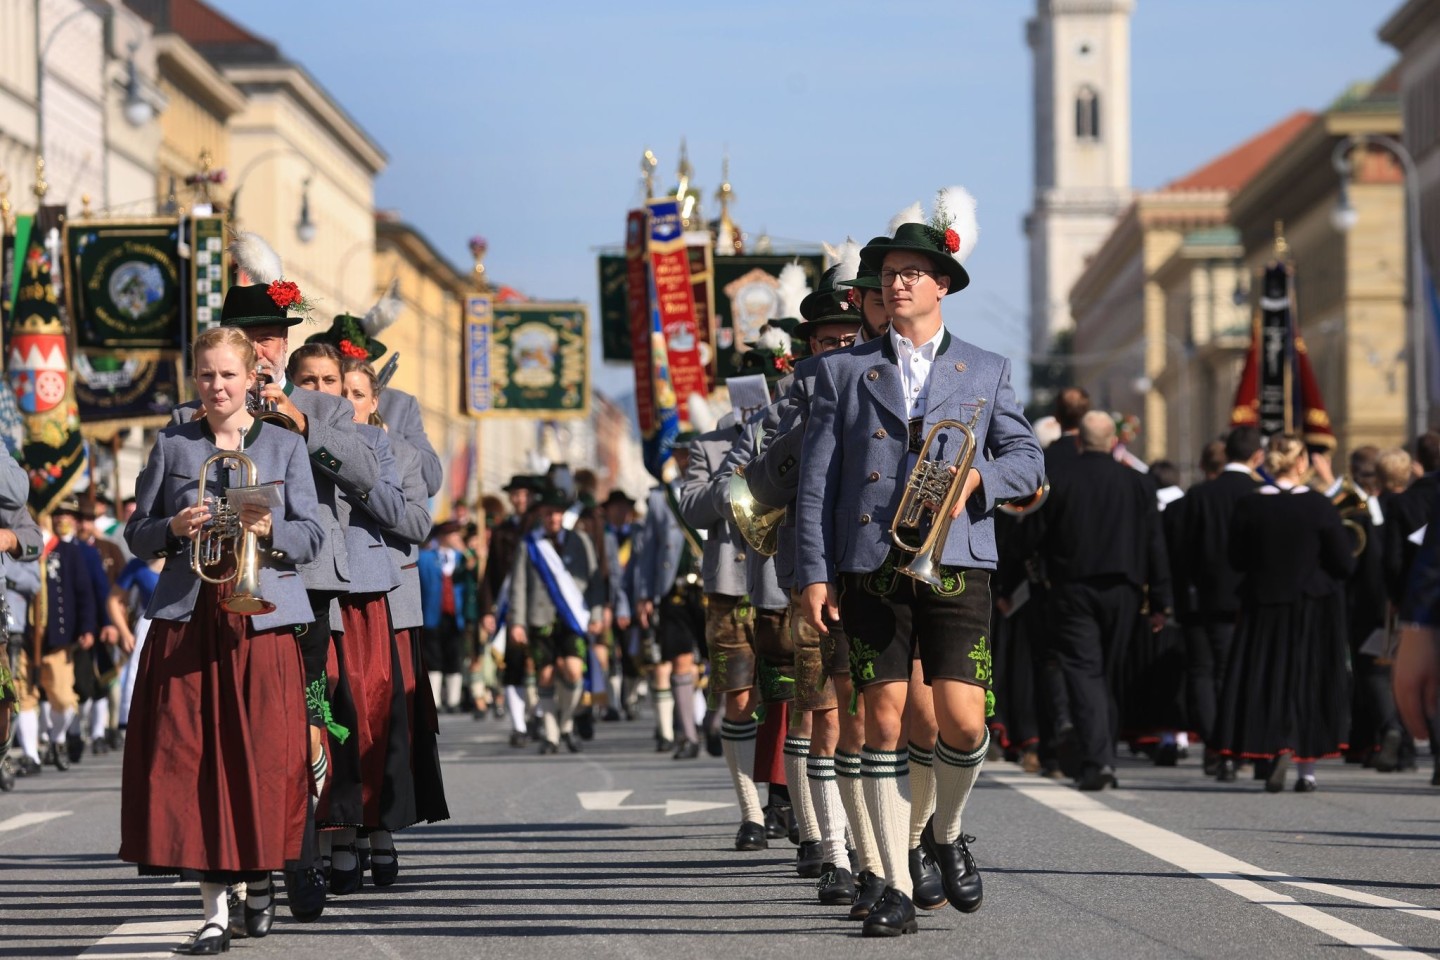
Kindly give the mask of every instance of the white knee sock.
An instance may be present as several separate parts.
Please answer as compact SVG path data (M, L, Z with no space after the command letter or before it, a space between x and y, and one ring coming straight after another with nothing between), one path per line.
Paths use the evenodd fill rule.
M708 713L708 705L706 700L705 693L697 688L693 692L695 720L698 727L703 727Z
M17 720L17 740L23 755L38 763L40 759L39 754L39 715L37 710L28 710L19 713Z
M724 756L731 775L744 822L763 823L764 816L752 774L755 758L757 726L753 719L736 722L727 719L722 721L721 732Z
M607 686L610 696L610 703L612 707L618 707L622 702L623 683L624 679L622 675L618 673L612 673L607 679Z
M569 734L573 732L574 726L574 715L582 700L583 690L581 686L571 684L561 680L557 680L557 696L559 703L559 729L562 734Z
M545 741L552 744L558 743L559 735L559 727L555 718L556 708L556 692L553 686L540 691L540 698L536 708L542 721Z
M323 749L319 757L311 763L312 778L315 784L317 797L323 795L328 775L329 766L328 755Z
M437 708L443 707L442 689L443 679L443 674L438 671L428 671L428 678L432 693L433 701Z
M94 702L87 700L81 704L78 711L72 711L70 724L65 732L67 735L82 736L89 729L88 722L94 710Z
M958 751L938 739L935 751L936 766L934 772L936 800L935 827L934 831L937 841L942 844L954 842L961 834L963 811L983 764L990 742L988 729L982 741L970 754Z
M680 735L686 742L698 742L697 719L694 711L695 705L695 673L684 674L674 673L671 680L672 684L671 691L676 707L675 712L679 719Z
M95 740L104 740L109 726L110 706L108 699L99 699L94 701L90 719L90 739Z
M524 688L524 695L526 707L528 712L533 712L538 705L540 696L539 692L538 683L535 677L531 676L527 676Z
M845 843L846 825L845 811L841 802L834 757L811 755L806 762L808 792L819 823L824 862L848 870L852 870Z
M674 697L670 688L654 690L654 701L657 717L658 731L662 740L673 742L675 735Z
M935 810L936 778L933 764L934 753L911 743L908 747L908 757L910 773L910 790L911 808L909 824L909 849L914 849L920 845L920 837L926 824Z
M223 936L223 932L228 929L229 913L226 884L203 882L199 884L204 914L204 922L207 926L213 924L220 927L220 933L213 930L208 932L211 937Z
M885 868L884 875L892 888L909 897L913 893L908 864L908 849L905 844L908 837L909 806L902 793L902 783L905 753L897 751L878 751L865 747L862 751L862 779L866 802L874 828L880 857Z
M807 768L810 739L786 736L783 749L783 759L787 783L791 788L791 800L801 841L819 841L821 837L820 826L807 784Z
M878 876L884 876L884 868L879 856L878 847L873 827L865 800L861 774L861 759L859 754L836 752L835 761L840 797L845 813L851 838L857 853L858 863L853 865L854 872L869 871Z
M54 712L51 705L48 701L41 701L39 708L39 714L40 720L39 729L47 742L53 742L52 731L54 720Z
M506 707L513 731L522 734L527 732L526 704L521 690L518 686L508 685L504 688L506 701Z
M459 706L461 700L462 684L463 676L458 673L444 675L445 689L445 706L455 708Z
M51 716L49 728L50 742L60 748L64 748L67 731L76 718L77 712L74 707L64 710L50 710Z

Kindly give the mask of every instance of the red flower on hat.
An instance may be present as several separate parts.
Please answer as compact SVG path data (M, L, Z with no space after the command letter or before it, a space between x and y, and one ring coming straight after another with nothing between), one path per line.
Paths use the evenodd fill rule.
M356 345L350 339L342 339L338 348L340 353L345 356L355 359L364 360L368 359L368 351L365 349Z
M858 308L860 305L860 297L859 290L853 287L848 290L846 297L850 305Z
M302 295L296 283L282 280L275 280L267 288L267 293L276 304L283 309L298 303L302 300Z
M952 229L946 229L944 236L944 244L947 251L952 254L956 253L960 246L960 236Z

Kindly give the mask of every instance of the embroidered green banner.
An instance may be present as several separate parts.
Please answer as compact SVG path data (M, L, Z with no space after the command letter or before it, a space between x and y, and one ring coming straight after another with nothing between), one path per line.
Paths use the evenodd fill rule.
M182 349L180 226L176 219L119 221L67 220L64 232L67 301L73 320L76 347L82 350L104 348Z
M591 399L588 309L579 303L494 303L485 350L488 354L491 403L486 415L540 416L554 418L588 415Z

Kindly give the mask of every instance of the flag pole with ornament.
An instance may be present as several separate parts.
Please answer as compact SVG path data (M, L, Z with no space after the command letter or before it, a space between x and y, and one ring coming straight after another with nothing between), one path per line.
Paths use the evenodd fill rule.
M46 516L69 491L87 464L69 357L69 347L53 277L53 255L45 240L50 231L58 226L60 214L57 208L42 207L36 218L23 257L10 326L6 333L8 383L15 396L24 428L20 460L29 477L29 503L38 516Z

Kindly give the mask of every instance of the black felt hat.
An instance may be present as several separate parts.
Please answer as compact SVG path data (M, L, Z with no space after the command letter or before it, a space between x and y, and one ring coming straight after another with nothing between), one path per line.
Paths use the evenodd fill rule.
M551 486L541 491L538 500L538 506L545 508L550 508L566 510L573 504L572 498L559 488Z
M881 286L879 279L879 270L866 264L862 258L857 274L854 278L840 282L840 286L855 288L880 290ZM888 243L890 238L882 236L873 238L866 246L884 243Z
M234 285L228 289L222 306L221 325L243 329L256 327L277 326L290 327L304 322L302 317L289 315L287 308L278 303L270 291L272 285L265 284Z
M517 490L527 490L533 492L539 492L545 488L541 478L525 474L513 475L508 484L501 489L505 492L513 492Z
M306 343L327 343L336 348L344 358L363 359L372 364L389 350L382 342L368 335L364 328L362 318L347 314L334 316L331 327L322 332L314 334L307 338Z
M862 264L879 273L887 254L898 251L906 251L924 254L934 265L935 269L950 279L947 295L963 290L969 283L969 274L952 254L959 249L959 242L953 231L942 231L923 223L901 224L893 238L876 238L860 251Z
M632 507L637 503L634 499L629 497L622 489L612 489L602 505L607 507L616 504L622 504L628 507Z
M829 324L851 324L858 327L863 322L863 315L857 303L851 301L849 291L839 286L842 266L838 264L826 270L821 279L816 290L807 296L801 305L802 322L796 326L792 336L801 339L808 339L819 326Z

